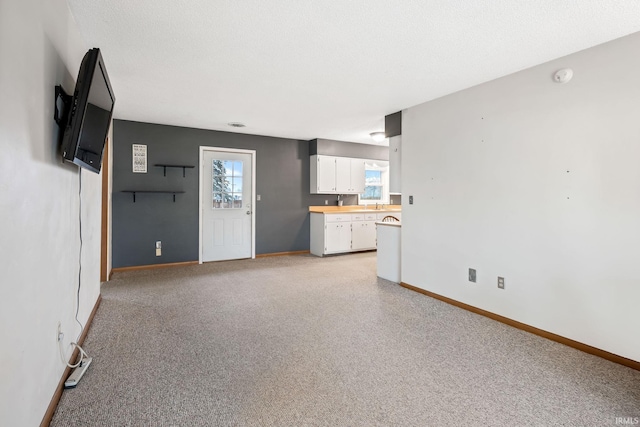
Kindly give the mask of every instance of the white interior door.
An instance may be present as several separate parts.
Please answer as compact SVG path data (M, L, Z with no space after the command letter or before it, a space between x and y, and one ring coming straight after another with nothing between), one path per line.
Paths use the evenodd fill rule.
M253 197L255 162L255 152L244 150L214 149L201 147L201 192L200 196L201 222L201 262L249 258L254 257L254 232Z

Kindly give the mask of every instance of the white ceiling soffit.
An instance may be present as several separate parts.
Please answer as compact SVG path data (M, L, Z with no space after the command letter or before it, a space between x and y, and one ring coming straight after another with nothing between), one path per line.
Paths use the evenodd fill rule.
M115 118L234 132L228 122L242 122L248 125L239 132L302 139L323 138L372 143L368 133L384 129L384 115L629 34L640 31L640 0L459 0L346 0L67 0L88 47L100 47L117 97Z

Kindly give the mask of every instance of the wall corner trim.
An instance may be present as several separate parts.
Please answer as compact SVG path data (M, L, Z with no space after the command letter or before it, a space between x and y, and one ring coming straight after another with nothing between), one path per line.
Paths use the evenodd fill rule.
M400 286L444 302L457 307L489 318L524 331L568 346L584 352L631 368L640 371L640 361L635 361L577 341L525 324L503 316L469 305L447 297L401 282Z
M64 388L64 383L71 373L71 368L66 367L53 395L50 403L45 413L41 422L40 427L48 427L50 424L62 395ZM87 322L82 334L77 343L82 346L89 331L98 308L103 297L99 295L93 308L87 320ZM75 348L69 360L75 360L79 352L78 348Z

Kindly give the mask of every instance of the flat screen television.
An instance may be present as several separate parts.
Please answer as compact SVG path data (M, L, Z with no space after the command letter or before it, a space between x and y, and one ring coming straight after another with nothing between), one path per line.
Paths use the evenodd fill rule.
M105 142L110 125L114 106L115 98L99 48L93 48L86 53L82 61L78 75L75 90L71 98L67 121L62 140L62 155L64 160L74 163L95 173L100 173Z

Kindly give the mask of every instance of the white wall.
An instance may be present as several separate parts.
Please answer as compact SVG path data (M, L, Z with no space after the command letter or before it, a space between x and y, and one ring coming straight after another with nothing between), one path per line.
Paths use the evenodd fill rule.
M74 320L78 279L79 251L79 170L75 165L61 165L53 112L54 86L62 82L68 92L72 91L82 57L88 48L81 39L64 0L0 0L0 296L0 426L32 426L40 423L65 368L58 351L56 337L57 323L61 322L65 338L64 342L67 355L71 354L70 341L76 339L81 330ZM84 325L99 295L100 203L100 175L82 171L82 236L84 241L82 257L82 279L79 319Z
M403 116L402 180L403 188L402 280L407 283L640 362L639 318L640 302L640 32L630 36L405 110ZM564 85L552 82L554 71L569 66L576 72L572 81ZM478 284L472 284L467 280L468 267L477 268ZM506 290L497 289L497 275L506 277ZM416 199L414 205L408 204L410 194Z

